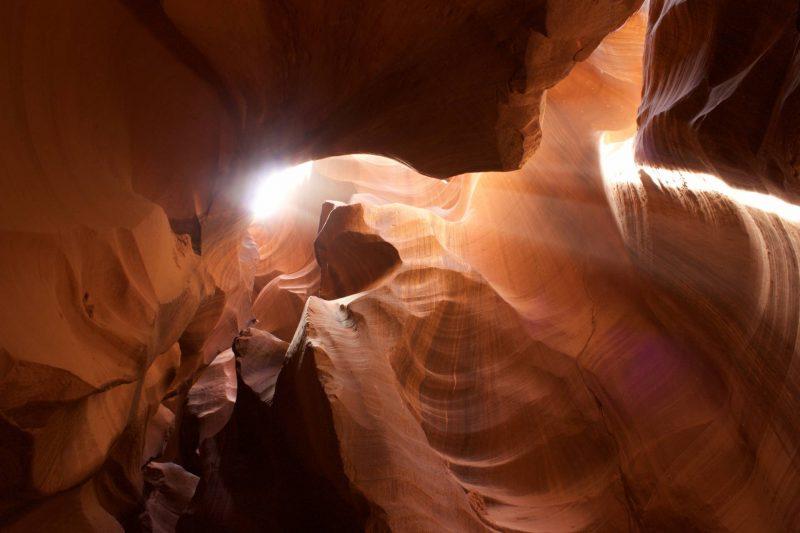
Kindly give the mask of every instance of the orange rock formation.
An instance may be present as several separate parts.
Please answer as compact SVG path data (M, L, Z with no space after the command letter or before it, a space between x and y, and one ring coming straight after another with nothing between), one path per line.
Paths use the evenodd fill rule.
M798 7L796 2L720 2L608 0L332 2L81 0L77 3L11 1L1 22L3 174L0 183L0 528L15 531L787 531L800 529L800 408L798 207L754 191L796 199L798 162ZM247 208L264 174L313 159L309 177L267 218L254 220Z

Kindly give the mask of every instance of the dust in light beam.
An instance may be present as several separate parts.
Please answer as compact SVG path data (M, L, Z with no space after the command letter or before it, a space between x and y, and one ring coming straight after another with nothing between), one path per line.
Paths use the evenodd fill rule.
M630 185L635 187L642 185L639 173L640 169L648 174L658 187L677 191L688 190L698 193L704 193L720 195L740 205L775 215L791 223L800 223L800 206L792 204L771 195L739 189L732 187L716 176L683 170L674 170L637 164L634 157L634 137L618 142L610 142L607 134L603 134L599 142L600 160L603 178L607 187Z
M250 204L250 209L255 220L263 220L278 212L287 205L296 190L310 177L313 164L312 160L304 163L271 172L260 178Z

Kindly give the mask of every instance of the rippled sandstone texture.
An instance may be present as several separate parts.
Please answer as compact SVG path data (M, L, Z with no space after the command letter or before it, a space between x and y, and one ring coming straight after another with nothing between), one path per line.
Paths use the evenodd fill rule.
M796 0L727 0L710 2L703 0L650 0L650 6L643 100L639 115L638 155L647 162L711 173L723 177L735 186L769 192L797 201L800 184L800 8Z
M796 225L711 194L671 189L635 169L614 182L603 177L598 143L603 130L609 143L633 136L643 80L639 147L681 123L647 119L662 101L654 88L671 80L686 88L695 83L659 36L656 14L697 8L704 17L721 11L709 2L650 2L650 25L640 13L599 43L639 7L636 1L332 3L242 1L224 9L214 2L97 2L14 2L2 22L1 58L10 83L2 86L3 175L0 179L0 295L0 525L11 530L234 530L787 531L800 522L796 356L798 266ZM354 152L389 154L444 182L374 156L318 160L295 201L277 216L253 226L243 209L258 167ZM723 136L714 128L699 149L682 136L671 146L655 144L648 157L711 153L710 145L751 157L737 148L751 132L745 117ZM786 83L772 136L791 142L793 66L764 66ZM771 29L781 29L772 49L797 35L753 6L754 29L732 44L755 51ZM723 49L739 15L721 16L695 39ZM763 175L739 161L718 172L735 183L764 184Z

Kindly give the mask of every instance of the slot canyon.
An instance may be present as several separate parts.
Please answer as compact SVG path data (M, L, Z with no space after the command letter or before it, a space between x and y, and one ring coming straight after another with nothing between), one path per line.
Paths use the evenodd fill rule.
M788 0L5 0L0 24L0 531L19 532L469 532L800 532L800 2Z

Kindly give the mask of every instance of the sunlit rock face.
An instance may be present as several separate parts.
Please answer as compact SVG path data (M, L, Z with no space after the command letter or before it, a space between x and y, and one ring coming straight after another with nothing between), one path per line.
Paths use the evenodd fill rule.
M702 0L651 0L645 71L644 95L639 117L638 155L643 161L718 175L739 187L773 193L796 201L800 190L800 86L800 8L795 0L745 1L737 0L710 2Z
M5 173L0 179L0 295L0 527L14 531L292 531L793 531L800 523L797 333L797 206L735 187L790 191L796 50L785 49L791 15L751 6L752 25L739 35L739 3L724 10L696 2L649 2L650 21L635 1L290 3L124 2L84 1L82 5L19 3L4 20L0 59L11 83L1 86ZM759 106L728 106L759 86L749 74L704 93L721 68L750 61L784 81L777 94L765 80ZM684 128L675 87L708 95L708 118ZM753 131L769 131L758 152L740 150ZM747 128L770 100L769 130ZM697 42L714 54L676 54L673 48ZM704 171L700 174L655 167L663 163ZM719 114L731 127L712 126Z

